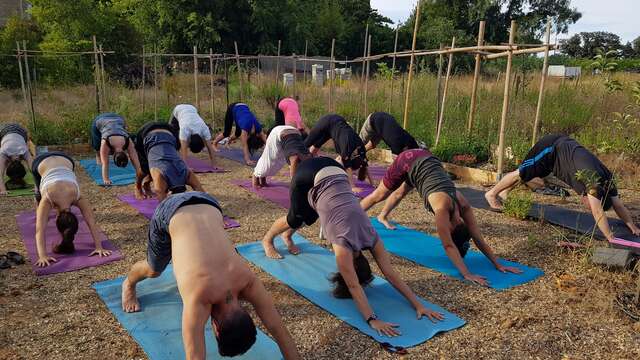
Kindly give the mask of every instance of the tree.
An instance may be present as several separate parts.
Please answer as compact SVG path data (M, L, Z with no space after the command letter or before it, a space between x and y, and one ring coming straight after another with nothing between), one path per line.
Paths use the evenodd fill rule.
M581 36L578 33L567 39L562 42L562 52L567 55L573 57L583 57L583 52Z
M611 51L622 53L625 50L618 35L607 32L600 31L596 32L582 32L575 35L566 41L563 45L562 52L570 56L585 58L592 58L597 55L597 49L601 49L604 53ZM629 49L626 49L627 55Z
M636 57L640 57L640 36L638 37L632 41L632 44L635 54Z

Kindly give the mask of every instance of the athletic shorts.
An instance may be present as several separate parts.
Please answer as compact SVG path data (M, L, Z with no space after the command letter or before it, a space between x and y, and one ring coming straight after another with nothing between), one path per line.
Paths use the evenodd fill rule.
M382 139L380 135L375 131L371 124L371 115L369 115L365 121L360 131L359 135L365 145L370 141L374 144L378 144Z
M553 171L556 157L555 144L558 139L562 137L561 135L547 135L542 138L530 149L521 165L518 167L520 177L523 182L528 182L536 178L542 178L550 175Z

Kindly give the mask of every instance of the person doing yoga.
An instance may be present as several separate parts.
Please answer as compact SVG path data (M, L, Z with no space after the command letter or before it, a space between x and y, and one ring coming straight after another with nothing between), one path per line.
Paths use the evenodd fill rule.
M334 146L338 156L336 159L346 170L349 177L349 181L354 191L360 191L354 186L352 176L353 170L358 170L358 180L363 181L367 178L372 186L374 181L369 177L365 145L358 135L342 116L335 114L322 116L311 130L308 137L305 140L305 145L309 147L309 151L315 156L323 145L329 140L333 140Z
M119 167L126 167L130 159L137 173L140 173L140 165L138 157L134 148L130 146L130 136L126 129L126 124L123 117L114 113L102 113L95 117L92 123L90 131L91 135L91 143L93 148L96 152L96 163L101 166L101 172L104 185L111 185L111 181L109 177L109 163L108 156L113 153L113 160L115 165Z
M521 273L519 269L501 265L489 245L484 241L472 209L463 195L457 191L455 186L442 166L441 162L427 150L421 149L413 149L402 152L389 167L378 187L368 196L361 201L362 209L366 211L376 204L386 199L384 207L377 219L386 227L390 229L396 229L387 219L391 211L395 208L411 189L416 188L428 211L434 214L438 236L441 240L447 256L465 279L485 286L488 285L486 278L470 272L463 260L470 246L471 238L478 248L500 272Z
M505 175L496 185L484 195L492 209L502 209L501 199L505 199L510 190L522 182L534 188L543 186L543 178L551 174L567 184L581 197L581 201L592 214L602 234L610 241L616 238L610 227L605 212L613 207L614 211L624 222L634 235L640 235L640 228L635 224L629 211L619 197L613 175L609 170L596 156L573 139L563 135L553 134L542 137L531 149L518 169Z
M206 146L212 167L215 167L214 154L215 150L211 142L211 133L209 128L201 117L199 116L198 111L193 105L187 104L179 104L174 109L169 123L178 131L178 136L180 143L180 153L182 160L187 161L188 150L195 154L200 152Z
M152 197L149 182L153 182L154 190L158 200L162 200L170 194L185 192L187 184L197 191L204 191L196 175L178 155L179 144L175 130L167 123L152 122L144 125L137 134L135 147L140 156L142 169L141 174L136 177L136 188L142 197Z
M369 304L363 288L374 279L368 262L362 252L366 250L371 253L380 270L386 278L406 299L415 308L418 319L425 315L433 321L444 319L443 314L426 309L391 265L390 257L369 219L360 206L358 199L352 191L344 168L334 159L323 157L316 157L302 162L291 184L291 205L288 215L276 220L263 239L263 245L267 256L274 258L280 257L273 245L274 237L284 233L284 237L289 236L288 243L292 244L290 236L293 229L312 224L319 218L326 237L330 241L335 254L338 271L331 279L334 284L333 295L338 298L353 298L358 310L369 325L381 335L396 336L400 334L396 324L378 319Z
M251 304L267 329L275 339L285 359L300 359L295 344L283 323L268 292L246 263L237 253L224 228L223 216L218 202L208 194L200 192L186 192L168 197L158 205L150 222L146 260L139 261L132 266L122 286L122 309L128 313L142 311L136 295L136 284L145 279L159 277L171 260L177 285L184 307L182 311L182 336L187 359L207 359L205 345L205 325L210 317L220 356L235 356L245 353L255 343L257 332L253 320L239 302L243 299Z
M35 179L37 208L36 215L36 246L38 259L35 265L39 267L45 267L57 261L55 257L49 256L46 247L46 230L51 208L57 210L56 226L62 237L62 241L53 247L53 252L60 254L72 254L75 250L73 242L79 226L77 216L71 212L71 206L77 206L85 219L95 244L95 250L88 255L110 256L111 251L103 249L99 228L96 223L91 205L87 199L81 195L79 185L74 172L75 166L72 158L62 152L49 152L38 155L33 162L32 172Z
M288 125L298 129L303 139L307 136L309 131L300 114L298 102L295 99L287 97L279 100L275 108L275 126Z
M415 139L397 123L396 119L392 115L385 112L374 112L368 116L361 129L360 133L360 137L364 143L367 151L376 148L380 141L384 141L389 147L393 155L397 155L406 150L419 148L419 145Z
M299 163L311 157L309 152L303 141L299 130L291 126L285 125L273 127L269 135L266 142L265 148L255 167L253 175L253 186L258 187L267 186L266 178L277 174L286 162L290 167L290 176L293 177Z
M265 144L266 140L266 136L262 130L262 126L246 104L242 103L233 103L228 106L225 116L225 124L223 133L218 134L213 142L216 147L220 141L225 138L229 137L228 145L234 142L237 138L241 138L245 163L250 166L255 165L255 161L251 160L251 155ZM235 124L235 133L231 135L234 124Z
M8 188L13 189L18 189L27 187L24 177L28 174L22 162L26 161L29 167L32 168L33 159L29 150L29 146L30 142L27 130L20 125L15 123L0 124L0 196L8 194ZM5 183L5 176L9 177L7 183Z

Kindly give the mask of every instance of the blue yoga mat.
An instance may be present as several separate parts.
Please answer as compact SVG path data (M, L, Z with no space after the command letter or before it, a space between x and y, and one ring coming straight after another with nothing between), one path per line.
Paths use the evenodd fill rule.
M336 299L331 294L332 285L328 279L331 274L337 272L334 254L325 249L311 243L296 233L293 240L301 248L301 253L296 256L288 254L280 238L276 239L276 248L286 257L282 260L275 260L266 257L260 242L245 244L237 246L238 252L245 258L287 285L312 302L379 342L387 342L395 346L410 347L423 343L438 333L455 329L464 325L466 321L438 306L421 299L420 300L427 308L444 313L445 319L435 324L426 318L418 320L414 308L387 281L377 277L365 290L370 305L381 320L400 324L399 330L403 335L394 338L381 336L366 323L352 299Z
M112 186L121 186L134 184L136 177L135 170L130 162L125 168L117 167L112 160L110 160L109 169L109 177L112 182ZM84 159L80 161L80 165L84 168L87 173L98 185L103 186L104 184L102 180L101 167L97 165L95 159Z
M459 279L463 279L459 272L447 256L439 238L405 227L396 224L396 230L386 229L376 218L371 218L371 222L378 233L388 251L398 256L412 261L423 266ZM464 258L465 264L472 273L486 277L491 287L497 290L503 290L532 281L544 274L542 270L506 260L500 260L502 265L520 268L524 272L520 274L503 273L495 269L494 265L480 252L469 250Z
M143 281L137 285L137 293L141 306L141 311L136 313L123 313L121 305L121 287L124 277L100 282L93 284L95 290L120 323L142 348L150 359L157 360L184 359L185 355L183 346L181 329L182 303L172 269L171 264L160 277ZM233 359L282 359L279 349L275 342L259 330L255 345L246 353ZM217 344L213 336L210 323L208 320L205 331L207 359L223 359L218 353Z

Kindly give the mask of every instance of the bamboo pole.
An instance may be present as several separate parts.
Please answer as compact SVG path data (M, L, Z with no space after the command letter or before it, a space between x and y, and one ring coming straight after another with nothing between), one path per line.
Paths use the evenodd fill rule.
M102 112L101 111L101 106L99 86L100 81L99 76L100 78L99 71L98 51L96 37L94 34L92 37L93 42L94 58L94 78L95 88L96 108L98 113Z
M470 135L473 124L476 110L477 90L480 72L481 66L481 56L478 52L475 56L475 66L471 97L470 102L470 106L468 120L467 131ZM479 28L477 46L478 44L478 48L482 46L484 42L485 25L485 21L480 21Z
M393 103L395 77L396 59L395 53L397 52L398 39L399 29L399 25L397 25L396 28L395 32L394 49L394 55L392 60L391 81L390 88L390 92L388 108L388 111L390 114Z
M238 74L239 84L240 92L239 90L240 101L243 101L243 81L242 77L240 60L238 50L237 42L235 41L234 40L234 45L236 58L236 62Z
M498 177L502 176L504 165L505 130L509 107L509 100L511 80L510 82L513 55L511 50L507 58L507 65L505 73L505 83L500 128L499 132L498 157L497 171ZM517 26L516 21L512 20L511 22L509 38L509 43L513 44L515 41Z
M212 119L212 128L215 129L215 111L214 88L214 78L213 57L213 53L212 48L209 48L209 60L210 90L210 102L211 100L210 108Z
M304 102L307 86L307 74L308 60L304 60L303 80L303 90L301 93L299 104L300 111L301 115L303 112ZM308 53L308 40L305 40L305 42L304 59L307 59Z
M279 83L280 77L279 79L280 73L280 64L281 46L281 40L278 40L277 56L276 73L276 85L279 85Z
M546 78L547 78L549 54L549 48L545 47L544 56L543 67L541 77L539 94L534 124L533 128L532 143L532 147L536 143L538 135L538 131L540 124L540 120L542 105L544 98ZM549 19L546 26L545 39L545 44L549 45L550 39L551 26L551 22Z
M154 45L154 56L153 60L154 76L154 121L157 121L158 117L158 107L157 109L158 101L158 89L157 72L157 68L158 52L157 45L158 44Z
M439 54L438 63L437 85L436 98L437 112L435 120L435 126L437 131L440 115L442 111L441 107L442 91L442 77L443 67L444 57L443 59L444 54ZM444 44L440 43L440 49L444 49Z
M365 32L363 51L363 55L361 61L361 76L359 81L360 89L360 101L364 102L364 87L365 67L365 63L367 58L367 54L369 33L369 25L367 21ZM358 107L357 114L357 119L361 118L360 113L360 107ZM365 116L367 115L362 115Z
M101 87L102 97L102 102L105 106L105 108L109 108L109 103L107 94L106 79L104 65L104 53L102 47L102 45L99 46L100 57L101 79L101 83L102 89Z
M407 82L405 96L404 112L403 121L403 128L407 130L408 124L409 104L411 89L411 84L413 72L415 57L415 52L417 37L417 33L419 26L420 14L421 0L418 0L416 8L416 12L412 43L412 47L411 54L410 63Z
M364 111L363 118L366 118L368 115L368 81L370 74L370 61L367 60L366 65L366 73L364 81ZM367 54L370 55L371 51L371 43L372 37L373 36L369 35L367 49ZM359 125L360 118L357 119L357 124ZM359 128L359 126L356 127Z
M226 107L230 106L229 105L229 82L228 69L228 65L226 60L223 60L224 65L225 83L225 87L226 103Z
M453 65L453 58L454 54L450 53L449 55L446 75L444 85L442 100L441 110L438 122L436 138L435 142L435 146L439 145L439 141L443 124L444 115L445 111L446 99L448 91L449 80L450 78ZM454 36L452 40L451 48L455 48L455 42L456 38Z
M142 111L144 114L145 110L145 95L146 79L145 60L146 56L145 47L143 44L142 61L142 73L141 94L141 99Z
M531 48L508 51L486 55L485 54L485 59L495 59L505 57L509 55L509 54L514 55L518 55L538 53L553 49L557 49L557 44L546 44L548 45L540 46L535 48Z
M295 56L293 59L293 97L295 100L296 96L296 91L297 73L297 61Z
M25 56L24 59L26 79L26 88L28 96L29 102L32 121L33 126L35 131L36 125L36 117L34 104L33 100L33 96L31 80L30 71L29 67L28 56ZM22 46L23 50L27 51L27 44L25 40L22 40Z
M329 112L333 112L333 88L334 84L333 80L334 76L334 65L335 67L334 58L335 42L335 38L332 39L331 51L331 55L330 60L331 58L330 67L330 73L329 80L330 84L329 93Z
M22 61L22 53L19 41L16 41L16 45L17 57L19 67L21 86L23 97L26 112L27 116L29 116L33 121L29 104L27 97L27 95L25 83L23 71L22 66L23 68Z
M193 68L194 80L195 100L195 104L198 109L200 109L200 105L198 77L198 57L197 46L193 46Z

